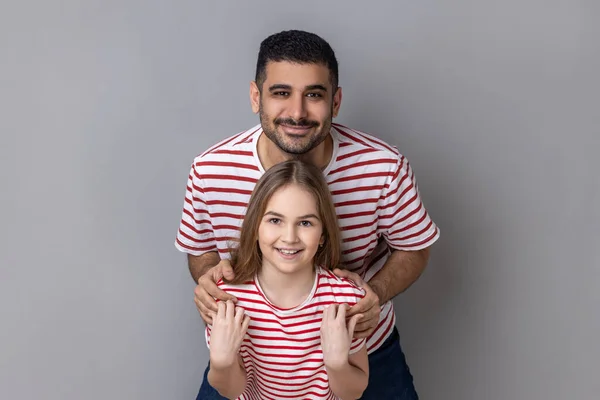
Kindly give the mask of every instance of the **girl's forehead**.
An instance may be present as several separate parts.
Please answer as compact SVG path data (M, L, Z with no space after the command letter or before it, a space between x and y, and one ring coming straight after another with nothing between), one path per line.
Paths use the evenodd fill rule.
M268 201L265 212L271 211L269 209L275 208L288 211L288 213L294 213L294 211L301 213L304 210L309 209L313 212L317 210L317 201L315 196L312 191L298 184L290 184L279 188L274 192Z

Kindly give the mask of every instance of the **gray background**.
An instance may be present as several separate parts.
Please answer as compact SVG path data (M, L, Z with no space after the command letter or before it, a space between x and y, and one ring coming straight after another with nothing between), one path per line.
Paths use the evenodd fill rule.
M600 347L600 231L599 138L600 4L596 1L551 0L350 2L346 1L256 2L96 0L51 2L37 0L5 2L0 6L0 169L2 190L0 214L0 399L191 399L195 396L207 358L200 319L192 303L193 286L183 256L172 246L179 220L189 166L194 156L216 141L256 124L247 96L259 42L271 32L297 27L324 35L338 53L344 97L339 122L364 130L397 145L413 164L427 208L443 231L427 272L417 284L396 300L403 343L422 399L481 400L598 399Z

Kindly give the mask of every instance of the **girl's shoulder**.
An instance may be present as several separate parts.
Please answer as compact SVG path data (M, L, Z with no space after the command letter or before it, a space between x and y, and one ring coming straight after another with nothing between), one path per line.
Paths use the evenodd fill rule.
M232 284L226 282L222 279L217 282L217 287L227 293L238 297L246 295L253 295L258 293L254 280L238 284Z
M365 294L364 289L360 288L356 283L351 280L344 278L337 277L332 271L317 266L317 274L319 281L319 286L322 290L330 292L336 297L340 296L354 298L357 300L363 298Z

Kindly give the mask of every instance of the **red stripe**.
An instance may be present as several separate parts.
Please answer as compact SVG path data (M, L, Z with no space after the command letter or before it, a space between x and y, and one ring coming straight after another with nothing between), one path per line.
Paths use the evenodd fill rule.
M377 219L374 219L373 221L365 223L350 225L346 226L342 226L339 228L343 231L358 229L371 226L377 223ZM338 218L339 219L340 219L339 215Z
M369 237L375 235L377 231L377 229L373 229L372 231L365 234L360 235L343 239L343 243L347 243L355 241Z
M370 186L362 186L345 189L331 191L332 196L344 195L345 194L358 192L369 191L373 190L380 191L384 188L384 185L372 185Z
M320 382L327 384L328 384L328 380L322 377L323 373L319 375L315 375L308 378L310 379L307 382L298 384L298 385L305 386L308 388L312 385L311 381ZM273 380L265 379L264 376L260 376L260 381L263 382L274 385L281 385L286 383L278 382ZM280 379L281 380L282 378L278 376L275 376L276 379Z
M245 216L240 214L224 213L214 213L213 215L212 213L212 218L216 219L217 218L224 218L239 219L243 219L244 217Z
M387 225L383 225L383 224L379 226L379 229L384 230L390 229L394 226L399 224L402 223L416 214L420 212L423 207L422 203L419 203L419 206L401 218L396 220L393 222ZM407 226L390 233L389 232L390 235L410 229L414 224L411 224ZM425 210L424 216L427 216L427 212Z
M417 226L422 224L422 223L427 217L428 216L426 212L419 218L419 219L412 223L407 225L402 228L388 233L389 236L392 236L401 232L403 232L411 229ZM428 226L428 227L431 226L431 220ZM407 217L402 218L406 220ZM421 207L417 208L420 209ZM415 213L410 213L413 214Z
M385 172L378 172L361 174L357 175L347 176L342 177L330 182L330 185L334 183L364 179L381 177L385 177L392 176L394 172L387 171Z
M258 128L253 131L245 138L236 143L236 145L250 142L251 141L254 134L255 133L260 129L263 127L259 126Z
M216 250L216 246L202 247L192 247L185 244L180 241L179 238L176 238L177 243L183 248L193 251L204 251L209 252L207 251L212 251Z
M347 165L343 166L331 171L330 174L338 173L344 171L354 168L371 165L388 164L392 164L394 165L399 161L396 159L383 158L383 159L366 160L366 161L352 163Z
M415 195L410 199L399 207L391 214L384 215L380 215L379 219L380 223L380 225L379 223L380 229L386 227L391 227L391 225L387 225L383 224L384 220L395 219L396 216L400 213L406 208L411 205L416 201L418 200L418 196L417 196L416 192ZM420 201L416 208L419 208L421 205Z
M265 345L254 343L247 339L244 339L244 342L252 343L251 344L252 347L247 350L251 351L257 355L265 357L273 357L273 352L271 351L264 353L259 352L258 349L271 350L279 350L278 355L283 350L292 351L315 352L315 354L320 354L323 352L319 349L320 345L320 341L315 339L315 344L311 345L290 347L291 346ZM301 358L306 356L306 354L287 354L286 358Z
M387 315L386 316L375 329L374 332L379 332L380 327L386 322L388 323L387 327L384 332L376 342L372 344L371 345L368 349L368 351L369 351L378 347L381 342L386 339L393 326L393 318L389 318L390 313L393 311L393 308L390 308Z
M181 225L182 225L193 231L195 234L200 235L208 233L212 233L214 231L211 229L206 229L198 230L196 227L184 220L181 221Z
M362 268L360 273L358 274L364 279L365 276L367 271L368 271L378 262L385 256L389 254L389 250L387 246L383 248L383 249L378 255L371 259L371 260L368 265L365 264Z
M215 241L215 239L213 238L203 239L201 240L193 237L187 234L180 229L179 230L179 235L193 242L198 244L210 242Z
M341 207L353 205L360 205L364 204L377 203L379 200L379 198L365 198L367 199L352 200L343 202L335 203L334 205L337 209L337 207Z
M258 179L249 177L236 175L230 175L208 174L204 174L200 175L196 174L197 179L202 179L206 180L213 179L222 181L223 180L229 180L237 182L242 181L254 183L256 183Z
M255 165L243 163L230 162L222 161L200 161L195 163L195 167L227 167L234 168L249 169L255 171L260 171Z
M342 214L338 214L338 220L340 219L355 218L363 216L371 216L375 213L374 212L373 210L369 210L367 211L352 213ZM377 211L378 209L374 210Z
M243 207L247 207L247 203L243 202L230 201L220 200L211 200L206 202L207 205L212 206L224 206Z
M372 148L374 147L361 140L349 134L341 129L340 130L340 126L336 126L335 124L332 124L332 126L340 135L345 137L353 141L361 144L366 147Z
M195 224L199 225L204 224L211 225L211 221L207 219L197 220L195 218L188 209L184 209L183 212L184 213L190 217L193 220Z
M393 153L398 154L398 150L394 148L389 146L388 144L381 140L376 138L372 135L361 132L338 123L334 123L336 124L331 124L348 130L349 130L362 137L362 138L371 142L379 145L385 148Z
M371 246L372 244L377 242L377 238L374 238L368 243L364 245L346 250L342 252L345 255L356 252L357 251L362 250Z
M363 154L365 154L377 151L376 149L372 148L367 148L338 156L336 159L338 162L345 159ZM349 142L348 145L350 145Z
M211 187L207 187L203 189L205 193L212 193L210 192L218 193L233 194L231 193L246 195L251 195L252 191L253 190L247 190L239 189L228 187L229 188Z
M200 155L200 157L201 157L223 147L247 133L248 133L248 130L239 133L219 143L218 143ZM254 133L257 132L260 127L258 127L253 131L248 134L248 136L244 136L244 140L253 136ZM232 144L234 145L234 146L240 143L240 142Z
M253 152L251 151L236 150L224 149L219 149L221 150L216 150L210 153L213 154L227 154L237 156L246 156L253 157Z
M210 153L214 150L218 149L224 146L242 135L248 131L243 131L227 139L216 144L212 147L207 150L198 157L202 157L205 155Z
M429 242L430 241L436 236L438 232L438 228L436 226L434 233L427 238L421 241L415 243L409 244L402 244L398 246L400 247L407 248L418 247ZM392 245L395 246L396 244L392 242Z
M198 208L195 208L193 203L191 199L185 198L185 202L189 204L195 213L200 214L205 214L210 215L210 214L207 210ZM206 204L207 203L201 202L198 203L202 203Z

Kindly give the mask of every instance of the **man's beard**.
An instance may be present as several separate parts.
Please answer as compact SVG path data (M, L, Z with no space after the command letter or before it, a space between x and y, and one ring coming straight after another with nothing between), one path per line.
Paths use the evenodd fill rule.
M280 148L283 152L293 155L298 156L306 154L321 144L327 137L330 131L332 122L331 115L321 124L317 121L307 119L295 120L291 118L277 118L271 121L267 115L263 113L262 101L259 107L259 116L263 131L268 138ZM291 140L286 140L286 134L277 130L278 126L282 124L295 127L317 128L317 132L301 143L295 143ZM320 125L321 129L318 129Z

